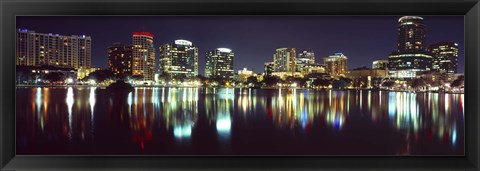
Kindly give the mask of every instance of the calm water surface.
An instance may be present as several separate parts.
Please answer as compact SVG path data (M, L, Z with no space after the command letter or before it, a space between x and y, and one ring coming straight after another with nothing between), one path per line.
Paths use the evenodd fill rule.
M16 91L17 143L16 149L18 155L56 154L127 155L464 155L464 94L415 93L376 91L337 91L333 90L269 89L197 88L136 88L132 93L116 94L112 93L103 88L84 88L74 87L22 88L18 87Z

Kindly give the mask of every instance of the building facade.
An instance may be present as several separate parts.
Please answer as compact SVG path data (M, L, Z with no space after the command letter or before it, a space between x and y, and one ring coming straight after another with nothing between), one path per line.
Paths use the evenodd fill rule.
M186 77L194 77L198 75L198 48L194 46L191 41L185 40L176 40L171 43L165 44L159 47L160 51L159 68L160 72L163 72L172 76L180 76L182 75Z
M75 70L84 69L89 69L91 66L91 44L92 40L90 36L80 35L65 36L63 35L48 33L37 33L32 30L22 29L18 29L16 36L16 64L23 66L49 66L70 68L74 68ZM80 78L84 76L76 76Z
M433 55L432 68L434 71L444 73L442 72L449 73L455 73L457 72L458 62L458 45L457 43L449 42L439 42L441 43L436 43L429 46L429 50L432 54Z
M264 63L264 76L267 77L271 77L273 72L274 72L274 62L268 62Z
M296 59L296 71L299 72L304 72L307 66L312 65L315 63L315 59L313 50L304 50L299 53Z
M426 35L426 27L423 21L423 17L413 16L403 16L398 20L397 39L397 50L402 52L406 51L415 50L423 50L427 47L425 47Z
M330 74L332 76L336 77L341 76L345 76L345 75L347 72L347 63L348 57L341 53L334 53L336 54L326 57L323 58L324 62L325 69L326 73Z
M432 68L432 56L425 48L426 31L426 27L423 22L423 18L415 16L404 16L399 19L397 33L398 37L397 44L397 50L391 53L388 58L389 62L388 67L390 76L398 78L414 78L418 72L427 71Z
M376 60L372 62L372 69L388 69L388 60Z
M212 78L213 77L217 77L227 79L232 79L234 75L234 54L231 49L225 48L217 48L217 49L206 52L206 59L205 76L208 77Z
M155 52L153 42L154 35L148 32L133 32L133 42L132 65L132 75L142 75L145 81L154 81L155 59Z
M388 70L386 69L371 69L364 67L360 68L358 68L351 70L347 72L346 77L352 79L353 83L353 86L357 88L365 88L380 87L380 83L381 84L383 79L387 77L388 77Z
M108 54L108 69L114 73L115 75L128 76L132 75L132 57L133 47L130 45L125 45L120 43L116 43L107 48Z
M246 82L247 81L249 77L253 76L257 76L255 72L251 70L249 70L246 68L242 69L244 70L238 70L237 74L238 73L237 81L244 82Z
M321 64L310 64L306 66L303 71L302 74L305 76L309 74L324 73L326 73L326 70L325 65Z
M279 48L278 50L277 48L274 54L274 71L277 72L295 72L296 70L296 53L295 48Z

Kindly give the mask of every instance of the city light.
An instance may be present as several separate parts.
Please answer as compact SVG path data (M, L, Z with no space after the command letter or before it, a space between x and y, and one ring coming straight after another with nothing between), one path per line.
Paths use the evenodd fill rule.
M71 78L69 78L66 80L67 84L71 84L75 81Z
M361 148L351 153L372 149L377 154L391 155L408 153L426 155L434 152L440 154L461 154L464 141L464 91L465 76L461 72L463 47L458 47L459 40L444 42L431 42L442 37L427 40L426 36L435 24L425 24L422 17L405 16L396 21L396 17L386 31L393 39L379 44L395 44L394 48L385 45L354 50L347 44L358 44L356 35L342 45L333 41L329 43L339 47L320 47L321 43L307 42L313 48L298 46L291 39L275 30L269 29L275 38L268 41L248 39L248 34L231 35L232 40L222 41L222 31L209 36L214 43L195 37L197 33L211 34L207 31L199 29L191 34L161 36L154 41L154 32L132 32L122 35L112 35L111 39L93 41L106 42L111 41L112 46L98 47L99 43L92 44L92 38L99 39L106 38L111 35L100 36L94 32L72 32L73 36L39 33L22 29L17 30L17 70L16 85L17 99L18 139L19 152L31 153L28 149L37 143L32 141L46 142L73 149L88 149L73 152L86 153L109 152L135 154L186 154L199 153L241 154L273 152L280 154L347 153L351 142ZM375 145L388 143L393 140L397 143L380 149ZM59 153L53 145L46 148L49 153ZM130 41L125 43L113 43L114 39ZM249 41L235 42L235 36ZM298 38L308 37L299 32ZM227 29L230 25L218 25ZM369 44L368 39L364 39L365 45ZM429 148L418 148L430 144ZM131 147L132 143L140 146Z

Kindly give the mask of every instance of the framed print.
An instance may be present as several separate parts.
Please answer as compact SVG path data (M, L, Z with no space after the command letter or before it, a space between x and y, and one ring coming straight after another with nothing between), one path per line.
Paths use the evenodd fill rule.
M478 75L479 1L361 1L294 1L230 1L104 1L44 1L33 2L20 0L2 2L1 52L2 56L1 129L1 165L3 169L133 169L209 169L345 169L451 169L478 170Z

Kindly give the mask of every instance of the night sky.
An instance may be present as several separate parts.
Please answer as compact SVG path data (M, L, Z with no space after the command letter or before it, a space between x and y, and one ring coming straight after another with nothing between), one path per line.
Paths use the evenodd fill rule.
M199 74L204 74L205 58L205 52L216 48L223 47L232 49L235 54L234 66L235 72L245 67L259 73L263 71L264 62L273 61L273 54L276 48L287 47L294 47L299 52L303 49L314 49L316 63L323 63L322 58L337 52L341 52L348 57L348 69L366 66L370 68L373 60L387 59L388 54L396 49L397 33L397 24L399 16L148 16L55 16L18 16L17 21L17 28L25 28L40 33L51 33L65 35L88 35L92 37L92 66L107 68L107 48L115 42L120 42L126 44L132 44L132 32L141 31L147 31L153 33L156 59L159 55L159 46L180 39L192 41L195 46L199 48ZM452 41L459 44L459 65L458 72L464 73L464 16L422 16L427 27L427 44L443 41Z

